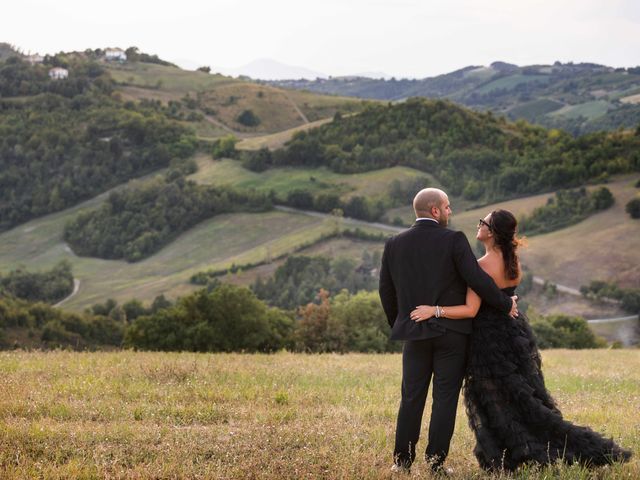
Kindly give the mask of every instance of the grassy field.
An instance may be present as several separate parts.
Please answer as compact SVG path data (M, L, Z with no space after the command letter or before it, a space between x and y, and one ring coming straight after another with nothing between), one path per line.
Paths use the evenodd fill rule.
M582 116L588 119L593 119L598 117L607 113L610 105L606 100L595 100L590 102L586 102L578 105L568 105L547 114L551 116L563 116L569 118L576 118Z
M47 478L163 478L270 479L276 478L371 479L390 478L391 455L400 389L401 357L396 354L303 355L283 352L269 355L112 352L108 353L30 352L0 352L0 382L4 394L0 399L0 477L8 479ZM622 350L572 351L543 351L544 371L548 386L568 420L592 426L635 452L632 463L590 471L574 466L554 466L539 470L527 467L513 478L615 479L640 477L640 430L640 357L637 351ZM460 407L448 463L457 479L509 478L505 475L488 476L479 469L472 454L474 439L466 424L464 410ZM431 478L423 461L417 461L409 478ZM417 450L425 447L424 431Z
M325 168L298 168L290 167L274 168L258 173L243 168L238 161L229 159L213 160L208 155L199 155L196 159L198 166L198 171L189 177L197 183L219 185L229 184L243 188L253 188L263 191L274 190L280 197L286 197L287 193L293 190L303 189L312 193L321 191L339 194L345 199L359 195L370 197L384 196L388 191L393 180L404 181L422 177L433 178L428 174L412 168L399 166L357 174L339 174Z

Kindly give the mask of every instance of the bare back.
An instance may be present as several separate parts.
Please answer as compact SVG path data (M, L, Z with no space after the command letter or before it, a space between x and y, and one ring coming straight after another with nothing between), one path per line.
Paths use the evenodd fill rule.
M481 267L488 275L492 277L498 288L502 289L519 285L522 275L520 268L519 271L519 275L517 279L511 279L507 278L503 259L501 254L497 252L491 252L480 258L478 262Z

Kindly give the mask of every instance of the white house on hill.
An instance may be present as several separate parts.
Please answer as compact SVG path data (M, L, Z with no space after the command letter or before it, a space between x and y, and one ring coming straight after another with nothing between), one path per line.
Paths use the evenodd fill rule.
M113 49L109 48L105 50L105 56L106 60L111 61L118 61L123 62L127 60L127 56L126 53L122 49L118 48Z
M49 70L49 77L54 80L62 79L66 79L67 78L69 74L68 70L63 68L57 67L56 67Z

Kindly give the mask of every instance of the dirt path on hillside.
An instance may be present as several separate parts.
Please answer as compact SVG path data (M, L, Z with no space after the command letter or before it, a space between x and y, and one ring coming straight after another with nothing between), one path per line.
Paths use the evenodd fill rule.
M570 295L582 297L582 293L578 290L574 288L559 284L551 282L555 285L558 291L561 292L566 293ZM533 282L538 285L544 285L547 280L537 276L533 276ZM607 303L616 304L620 304L620 301L614 298L602 297L601 300Z
M229 133L233 134L234 136L238 137L242 136L242 134L238 132L235 131L223 123L217 120L211 116L209 115L204 115L204 117L208 122L221 128Z
M282 90L282 92L287 99L291 104L297 112L304 122L306 124L310 123L310 122L306 116L301 110L298 106L291 98L285 90Z
M53 308L55 308L59 307L64 303L71 299L73 297L79 292L80 286L81 283L79 279L74 278L74 288L71 294L54 305L53 304Z

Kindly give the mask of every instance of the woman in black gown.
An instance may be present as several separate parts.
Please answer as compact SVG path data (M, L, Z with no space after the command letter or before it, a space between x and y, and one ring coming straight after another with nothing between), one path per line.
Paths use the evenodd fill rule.
M578 462L591 467L630 460L631 453L588 427L578 426L564 420L554 400L546 389L541 368L541 359L531 328L522 313L515 319L484 304L472 290L468 290L466 304L452 307L418 306L411 316L416 321L427 320L437 314L449 318L474 318L474 330L471 340L470 355L464 388L464 400L470 424L476 439L474 453L481 467L488 470L513 470L526 463L550 464L559 459L567 463ZM478 261L482 267L506 293L512 296L522 277L516 250L520 243L516 235L517 219L507 210L495 210L479 222L477 238L484 244L487 253Z

